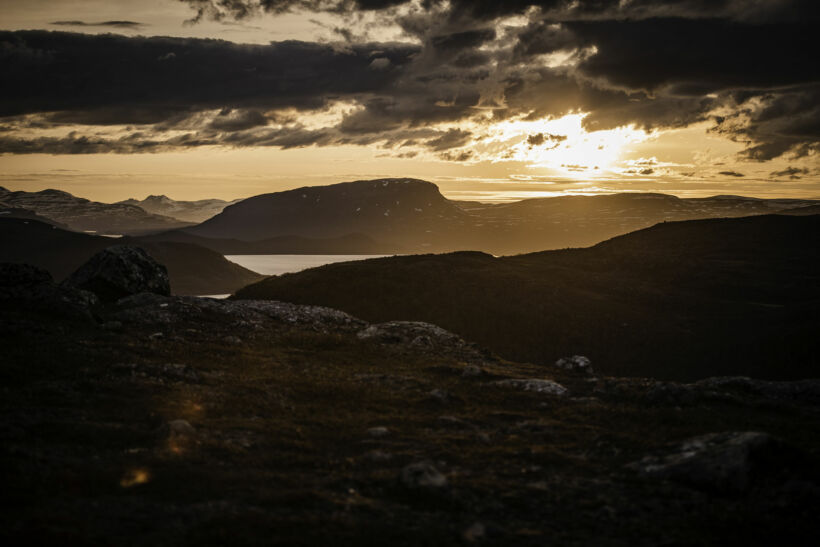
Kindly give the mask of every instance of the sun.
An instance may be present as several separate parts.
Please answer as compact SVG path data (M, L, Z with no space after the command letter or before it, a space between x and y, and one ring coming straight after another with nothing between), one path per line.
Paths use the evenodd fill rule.
M590 132L582 126L587 113L572 113L559 118L526 121L522 120L506 121L495 125L489 132L489 141L498 144L503 143L506 151L498 160L510 160L523 162L533 168L548 168L562 172L571 177L584 177L609 171L617 165L628 147L651 138L651 133L628 126Z

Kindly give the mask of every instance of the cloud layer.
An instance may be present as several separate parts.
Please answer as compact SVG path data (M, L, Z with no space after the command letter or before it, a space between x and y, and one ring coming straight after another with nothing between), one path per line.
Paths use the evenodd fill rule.
M5 79L0 94L0 150L7 153L57 153L138 152L211 145L289 147L340 144L375 144L406 155L424 151L455 161L474 157L470 145L481 141L485 129L502 120L554 118L573 112L588 112L583 122L588 131L631 125L648 130L683 127L710 121L711 131L743 144L746 160L764 161L781 156L800 158L820 150L820 64L816 63L813 31L820 19L819 3L806 0L510 0L176 0L191 6L191 24L205 19L231 21L298 11L332 13L349 26L337 29L339 43L277 42L260 47L215 40L82 34L39 31L0 32L0 67ZM382 43L367 40L368 28L356 26L363 12L402 33L402 42ZM559 146L562 136L536 133L522 136L531 147Z

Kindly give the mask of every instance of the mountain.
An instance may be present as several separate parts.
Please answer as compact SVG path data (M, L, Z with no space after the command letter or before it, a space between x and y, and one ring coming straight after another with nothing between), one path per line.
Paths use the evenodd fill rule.
M235 298L271 299L334 307L371 321L416 320L433 322L514 360L548 364L565 355L587 354L603 373L680 380L735 374L781 379L817 377L820 364L820 237L820 216L766 216L669 222L612 239L589 248L546 252L498 258L479 252L396 257L335 264L264 280L238 291Z
M219 253L193 244L173 242L147 242L126 237L117 239L95 236L68 231L41 222L0 217L0 262L24 263L47 269L56 280L62 280L98 251L115 244L132 244L140 246L157 260L167 266L172 290L176 294L224 294L231 293L245 285L260 280L262 276L227 260Z
M299 236L311 238L334 238L360 233L399 247L424 248L438 248L457 237L460 232L470 224L471 218L454 203L444 198L433 183L413 179L385 179L379 180L351 182L318 187L310 187L252 197L228 207L219 215L185 231L203 237L252 241L284 236Z
M90 201L62 191L50 189L38 192L10 191L0 187L0 202L11 208L22 208L62 224L75 231L92 232L117 235L131 235L170 230L187 226L191 224L161 215L151 214L136 206L125 204L109 204Z
M117 203L139 207L149 213L173 218L185 222L200 223L220 213L227 206L238 202L242 200L227 201L216 199L209 199L193 201L176 201L164 195L150 195L143 200L129 199Z
M459 250L478 250L497 255L509 255L550 249L593 245L606 239L668 220L687 220L700 218L735 217L764 214L819 204L810 200L767 200L734 196L688 199L662 194L633 193L529 199L509 204L488 204L447 200L434 184L416 179L380 179L306 188L257 196L225 208L223 212L197 226L185 229L186 233L215 239L253 241L288 236L315 238L332 238L358 233L380 242L387 252L445 252Z
M30 210L22 208L10 206L1 201L0 202L0 218L14 218L38 221L55 226L62 229L69 229L66 225L40 215Z

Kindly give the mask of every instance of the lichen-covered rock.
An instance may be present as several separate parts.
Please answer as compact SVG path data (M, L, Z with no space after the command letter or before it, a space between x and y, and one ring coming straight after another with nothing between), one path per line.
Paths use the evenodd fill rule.
M495 385L527 391L531 391L546 394L560 396L566 395L568 392L567 388L560 384L551 380L543 379L508 379L494 382Z
M706 435L692 438L662 454L649 456L628 466L643 476L658 479L667 479L705 490L725 492L741 492L747 489L755 473L777 467L778 456L784 454L784 447L779 441L764 432L726 432Z
M131 246L112 246L96 254L63 282L65 286L86 290L96 294L103 301L114 301L127 296L145 292L163 295L170 295L170 284L167 269L140 248Z
M371 341L390 347L398 351L421 352L458 358L469 363L481 363L494 362L498 359L491 353L438 326L426 322L410 321L393 321L377 324L372 324L362 329L356 334L360 340Z

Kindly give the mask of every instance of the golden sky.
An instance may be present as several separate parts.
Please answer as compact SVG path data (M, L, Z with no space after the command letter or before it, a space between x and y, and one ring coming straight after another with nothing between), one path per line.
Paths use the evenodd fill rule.
M706 14L689 9L687 0L667 4L640 0L632 12L585 11L584 2L523 2L520 10L447 1L425 9L418 1L386 0L380 9L357 2L250 1L242 13L210 0L26 0L0 0L1 64L12 90L0 93L0 185L15 190L62 189L90 199L111 201L162 193L176 199L236 198L302 186L369 178L412 177L434 181L449 198L500 201L566 193L661 192L685 196L736 194L755 196L820 198L817 68L800 58L802 43L770 42L774 52L754 47L755 33L794 35L804 23L785 0L758 14L737 9L738 2L719 2L722 11ZM660 44L655 58L640 54L659 34L689 46L696 65L680 61ZM716 51L714 39L692 45L690 37L711 29L737 45L737 51ZM742 51L757 58L755 63L735 62L731 70L722 68ZM789 54L786 68L777 57Z

